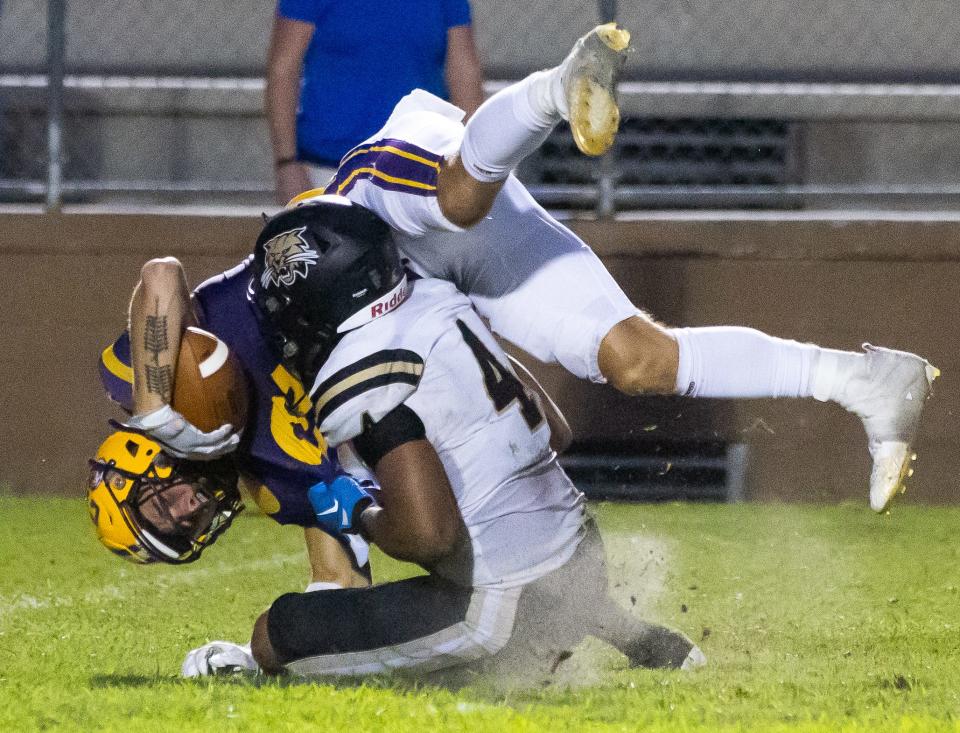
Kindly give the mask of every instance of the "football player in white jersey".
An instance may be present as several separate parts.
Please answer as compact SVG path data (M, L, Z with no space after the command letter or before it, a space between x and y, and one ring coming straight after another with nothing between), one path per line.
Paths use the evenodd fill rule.
M252 641L253 655L265 671L311 675L360 675L401 669L426 672L484 659L547 670L564 650L588 634L608 640L643 666L690 667L704 663L702 652L682 634L635 621L609 599L601 540L584 509L584 499L557 463L540 401L523 385L467 298L447 281L425 278L409 281L387 224L369 211L343 197L326 196L269 219L258 240L251 273L250 297L288 370L314 377L310 398L318 424L331 447L350 443L378 478L380 490L376 501L348 477L309 490L318 521L331 532L358 532L393 557L422 564L430 575L370 587L283 595L257 620Z
M884 512L912 471L913 447L924 403L939 371L920 356L864 344L864 353L834 350L769 336L755 329L736 327L667 328L635 308L589 248L539 206L511 173L526 155L538 147L561 119L568 119L577 145L587 154L601 154L612 144L620 118L614 95L617 74L629 44L628 32L608 23L583 36L560 66L533 74L490 97L463 126L462 111L419 89L401 100L382 129L344 157L334 178L322 189L306 191L291 202L292 206L324 193L343 195L375 212L390 225L402 252L418 274L450 280L468 296L494 332L543 361L560 363L576 376L610 384L627 394L655 393L718 398L802 397L836 402L862 419L873 463L869 484L871 508ZM234 448L230 436L188 430L176 436L185 449L213 458ZM176 416L147 414L138 417L142 428L159 438Z
M568 119L576 142L585 153L599 155L611 145L620 119L613 88L629 42L628 31L608 23L584 36L560 66L533 74L490 97L463 126L461 110L419 89L401 100L382 130L344 156L335 177L323 188L303 193L290 203L306 202L320 193L343 195L375 212L392 227L401 251L420 275L448 279L468 296L494 332L543 361L560 363L575 375L611 385L628 394L656 393L718 398L805 397L837 402L863 420L873 461L870 483L871 507L882 512L902 487L910 468L921 411L938 370L917 355L864 345L864 353L840 351L772 337L753 329L735 327L667 328L635 308L592 252L578 237L547 214L511 174L521 159L538 147L561 119Z

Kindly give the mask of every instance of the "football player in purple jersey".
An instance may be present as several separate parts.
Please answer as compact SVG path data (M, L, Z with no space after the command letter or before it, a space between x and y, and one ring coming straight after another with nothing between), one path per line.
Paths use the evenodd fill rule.
M349 586L368 583L367 545L357 538L334 538L320 531L306 492L318 482L328 482L343 473L335 452L329 451L308 407L309 401L298 377L286 369L265 340L247 296L249 260L208 280L190 293L182 265L174 258L159 258L145 263L131 302L129 328L100 354L100 376L109 396L132 416L145 401L170 411L170 390L159 389L158 385L172 384L172 378L150 380L157 368L153 355L160 350L160 366L176 364L180 329L197 324L224 341L243 367L250 389L250 411L244 431L231 442L221 440L211 461L205 453L178 452L176 441L171 444L129 419L127 425L159 441L171 459L185 461L199 472L224 460L226 447L243 484L262 511L279 523L304 526L314 583ZM143 543L129 536L111 537L111 524L98 528L114 550L134 559L142 559ZM127 459L123 441L113 441L111 454L100 458L122 462ZM344 555L350 562L341 562L340 542L352 550ZM123 551L136 543L138 552ZM151 560L167 560L161 552ZM185 502L182 511L190 510L189 502ZM181 508L174 506L170 509L175 515Z

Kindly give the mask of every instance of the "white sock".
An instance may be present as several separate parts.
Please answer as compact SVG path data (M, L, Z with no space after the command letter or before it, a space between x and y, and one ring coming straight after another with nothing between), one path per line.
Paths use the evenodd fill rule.
M796 397L816 397L820 399L830 399L847 362L846 357L859 355L823 349L817 346L773 337L754 329L739 327L674 328L670 331L679 343L679 363L676 388L677 394L699 397L730 398Z
M466 170L472 177L481 182L496 182L504 179L515 169L519 162L542 144L565 112L565 100L560 82L561 66L529 75L524 79L501 90L484 102L467 123L460 151L460 159Z
M341 589L344 587L336 582L320 581L313 581L306 587L304 592L307 593L325 590Z
M814 375L813 386L813 398L822 401L834 401L846 406L846 402L843 398L843 392L851 377L857 374L866 367L866 355L862 353L851 352L821 348Z

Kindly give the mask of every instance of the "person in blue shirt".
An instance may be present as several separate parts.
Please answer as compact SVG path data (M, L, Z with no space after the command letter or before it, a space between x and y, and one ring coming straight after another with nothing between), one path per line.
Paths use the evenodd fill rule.
M367 138L384 124L396 102L417 87L449 100L470 115L483 101L481 70L473 37L469 0L406 0L402 2L363 0L347 3L330 0L279 0L272 30L267 67L266 105L274 162L277 198L281 205L300 192L325 183L343 155L359 140Z

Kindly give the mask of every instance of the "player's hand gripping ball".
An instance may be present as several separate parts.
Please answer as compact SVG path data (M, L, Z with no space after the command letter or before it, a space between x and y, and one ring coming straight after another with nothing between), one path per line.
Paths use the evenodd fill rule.
M249 394L248 384L242 368L225 343L212 334L196 327L188 327L182 336L174 383L171 403L149 413L134 415L126 422L127 426L148 434L162 444L171 455L189 460L213 460L236 449L247 417Z

